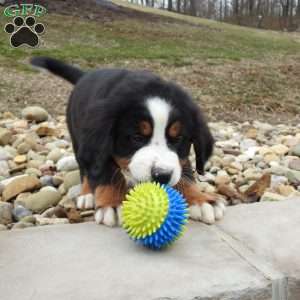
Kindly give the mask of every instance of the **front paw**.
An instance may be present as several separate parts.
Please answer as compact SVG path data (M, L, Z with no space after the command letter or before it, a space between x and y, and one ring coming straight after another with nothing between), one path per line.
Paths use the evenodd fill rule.
M95 204L94 202L94 198L93 194L89 193L90 194L81 195L77 197L76 202L76 206L77 208L82 210L85 209L93 209Z
M217 200L216 202L212 203L205 202L202 204L194 204L189 207L189 211L190 217L192 220L199 221L203 222L207 224L212 224L219 220L223 218L225 213L226 207L223 201L221 200Z
M121 206L117 207L119 208L108 207L102 208L98 208L95 213L95 220L96 224L102 224L111 227L117 226L121 226L122 224L121 210Z

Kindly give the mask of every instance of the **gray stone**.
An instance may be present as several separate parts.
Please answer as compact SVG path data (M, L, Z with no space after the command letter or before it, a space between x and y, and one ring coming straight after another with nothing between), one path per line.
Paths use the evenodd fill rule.
M10 142L12 138L12 133L10 132L11 131L5 128L1 128L0 126L0 145L4 146L10 143Z
M48 118L48 114L46 110L38 106L29 106L22 110L22 117L26 119L31 121L42 122L47 120Z
M36 221L37 225L52 225L65 224L69 224L69 220L65 218L50 218L44 217L37 215L36 216Z
M32 175L38 177L40 177L42 174L40 170L35 168L28 168L27 170L26 168L25 174Z
M62 184L64 180L63 179L61 176L55 175L54 175L52 179L52 181L54 186L58 186Z
M60 148L56 148L52 150L51 150L47 157L47 160L51 160L55 162L55 163L61 159L64 154L64 153Z
M64 186L65 190L67 190L71 187L80 184L80 175L78 170L74 171L73 171L66 174L64 180Z
M16 155L11 155L9 152L2 147L0 147L0 161L5 160L10 160Z
M292 148L291 152L293 154L291 155L299 156L300 158L300 143L296 145Z
M269 192L265 192L262 196L260 200L260 201L264 202L262 201L281 201L286 199L287 198L283 196L275 193Z
M67 195L67 198L72 200L76 198L80 195L81 189L81 184L77 184L79 185L71 186L73 187L69 188Z
M290 167L288 168L295 170L300 171L300 159L294 159L290 161L288 166Z
M0 224L2 224L6 225L10 223L12 223L12 205L9 203L0 201Z
M57 205L61 198L61 194L57 191L42 190L23 199L17 200L16 201L17 203L22 205L24 206L31 211L39 213L44 211L49 207Z
M52 176L48 175L44 175L46 176L42 176L40 179L41 184L43 187L46 186L53 186Z
M78 169L78 164L74 156L67 156L62 158L58 161L56 166L57 166L58 171L70 171Z
M7 162L8 161L3 160L1 161L0 159L0 176L7 177L9 176L9 166Z
M300 171L290 170L289 170L286 175L291 183L298 184L300 184Z
M17 205L13 208L12 213L15 220L19 221L25 217L28 216L32 215L32 212L21 205Z

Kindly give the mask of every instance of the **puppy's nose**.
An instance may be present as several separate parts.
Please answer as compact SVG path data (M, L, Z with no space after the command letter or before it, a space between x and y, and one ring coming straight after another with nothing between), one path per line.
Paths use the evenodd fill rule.
M165 170L160 168L153 168L151 172L152 180L156 182L158 182L162 184L166 184L169 183L170 180L172 175L172 171Z

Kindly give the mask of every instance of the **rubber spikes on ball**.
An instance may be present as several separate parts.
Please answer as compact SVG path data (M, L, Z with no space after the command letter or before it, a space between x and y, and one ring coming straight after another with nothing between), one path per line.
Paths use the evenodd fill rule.
M126 196L126 198L123 204L122 214L123 218L123 226L127 231L129 236L138 243L153 249L159 249L169 245L177 239L183 233L188 217L188 210L187 205L182 195L174 189L168 186L157 183L141 183L133 188Z

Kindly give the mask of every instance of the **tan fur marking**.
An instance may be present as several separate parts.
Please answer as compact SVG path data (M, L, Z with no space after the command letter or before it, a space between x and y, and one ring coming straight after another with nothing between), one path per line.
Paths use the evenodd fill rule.
M103 207L117 207L121 204L125 197L126 192L127 194L127 189L125 181L124 182L120 182L120 186L112 185L106 185L98 186L95 190L95 202L96 208Z
M92 191L89 185L89 184L88 180L86 176L84 176L83 179L81 190L81 195L85 195L91 193L92 193Z
M179 136L181 132L182 126L181 122L177 121L175 122L169 127L168 131L168 135L171 137L175 138Z
M141 121L139 124L139 129L141 134L145 136L150 136L152 133L152 128L151 124L147 121Z
M127 170L128 168L128 166L130 162L130 160L126 158L114 157L114 159L116 163L120 168L120 169Z
M189 205L198 204L200 205L206 202L210 202L211 203L216 201L217 199L216 195L202 192L196 183L187 181L188 180L181 179L177 185L174 187L178 190L183 194L187 201Z

